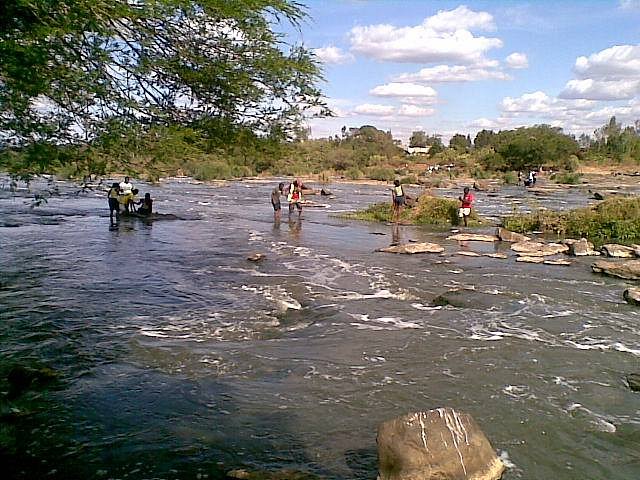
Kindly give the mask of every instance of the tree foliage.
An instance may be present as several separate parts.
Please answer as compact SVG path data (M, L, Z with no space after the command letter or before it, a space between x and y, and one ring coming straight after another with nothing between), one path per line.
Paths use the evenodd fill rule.
M57 145L92 140L118 125L188 125L213 119L218 123L244 127L259 134L287 136L293 132L305 112L328 113L316 85L321 78L320 68L313 55L301 45L286 43L284 35L275 31L285 23L297 26L306 16L299 4L292 0L14 0L0 3L0 138L5 145L20 146L43 142Z

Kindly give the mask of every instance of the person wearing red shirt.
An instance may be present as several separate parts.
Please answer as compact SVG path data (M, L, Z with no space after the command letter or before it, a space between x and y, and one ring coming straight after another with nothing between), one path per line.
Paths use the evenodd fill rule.
M463 219L465 227L467 227L467 220L471 212L472 204L474 200L474 196L470 191L469 187L465 187L463 191L463 196L459 197L459 201L461 202L461 206L459 209L458 216Z

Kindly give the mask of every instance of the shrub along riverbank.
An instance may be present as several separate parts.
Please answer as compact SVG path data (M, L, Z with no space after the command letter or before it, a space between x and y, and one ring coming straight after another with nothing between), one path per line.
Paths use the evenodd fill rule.
M503 226L509 230L520 233L528 233L534 231L541 231L545 233L553 233L563 237L586 238L596 245L600 245L611 242L625 244L640 243L640 198L636 197L609 198L595 206L576 209L562 212L543 210L528 214L515 214L503 219Z
M459 201L427 195L421 195L413 207L404 209L400 218L400 222L404 224L426 225L447 226L459 224L458 212ZM390 202L384 203L376 203L363 210L347 213L340 216L344 218L367 221L384 222L392 222L392 207ZM469 226L487 225L489 221L483 220L473 209L469 221Z

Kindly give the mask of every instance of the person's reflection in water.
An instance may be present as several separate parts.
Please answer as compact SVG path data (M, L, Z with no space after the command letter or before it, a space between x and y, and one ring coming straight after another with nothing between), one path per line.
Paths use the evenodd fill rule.
M390 246L394 246L402 244L401 243L400 227L397 223L393 225L392 230L392 240Z
M293 220L290 218L288 223L291 235L297 240L300 238L301 230L302 223L300 218Z

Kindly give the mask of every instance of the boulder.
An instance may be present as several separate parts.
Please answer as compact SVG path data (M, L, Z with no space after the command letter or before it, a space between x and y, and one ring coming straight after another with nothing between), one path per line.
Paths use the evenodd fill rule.
M457 288L449 290L435 297L431 303L434 306L446 306L448 305L459 308L469 308L487 310L495 306L502 299L495 295L481 292L470 288L464 289Z
M500 241L516 243L521 242L529 241L531 238L524 235L518 233L512 232L502 227L498 227L496 232L496 236L498 237Z
M477 257L481 256L481 255L475 252L469 251L460 251L456 252L456 255L466 256L473 257Z
M253 253L253 254L247 257L247 260L254 262L258 262L263 260L267 257L264 254L260 253Z
M569 249L567 254L574 256L597 256L601 253L595 250L594 249L594 245L583 238L579 240L571 239L566 239L563 243L567 245Z
M632 280L640 280L640 260L633 260L618 262L599 260L592 264L591 268L596 273L602 273L606 275Z
M542 256L528 256L524 255L516 258L516 262L533 263L539 264L544 262L544 257Z
M379 466L378 480L499 480L505 468L484 434L470 415L450 408L438 408L438 409L404 415L383 423L379 426L377 438Z
M640 373L630 373L632 374L627 375L627 381L630 389L634 391L640 391Z
M515 243L510 248L519 255L532 257L539 256L549 256L568 251L569 247L566 245L555 243L549 243L527 241Z
M602 250L603 254L609 257L622 258L633 258L636 256L634 248L622 245L616 244L606 244L602 246Z
M593 192L593 198L597 200L604 200L605 198L605 196L599 192Z
M442 253L444 250L444 248L438 244L426 242L420 243L413 243L398 245L394 245L384 248L377 250L381 252L394 253L407 254L430 253Z
M563 266L567 266L571 265L571 261L562 259L554 259L552 260L544 260L543 264L550 265Z
M632 244L631 246L634 250L635 255L636 257L640 257L640 245L636 244Z
M502 253L484 253L483 256L494 258L505 259L509 257L506 254Z
M497 236L493 235L475 234L468 234L460 233L447 237L447 240L466 241L494 242L499 240Z
M640 288L636 287L630 287L624 291L623 296L626 302L633 305L640 306Z

